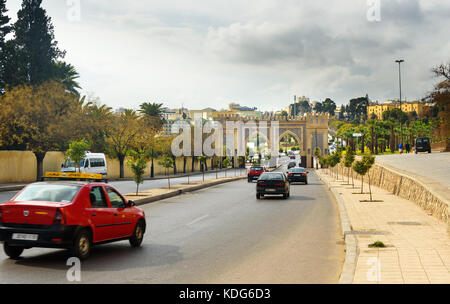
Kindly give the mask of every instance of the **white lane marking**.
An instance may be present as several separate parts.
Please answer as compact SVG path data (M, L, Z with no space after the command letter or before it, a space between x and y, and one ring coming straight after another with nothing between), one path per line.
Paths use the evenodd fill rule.
M194 220L187 224L185 225L189 226L194 224L208 217L209 217L209 215L205 215L203 216L198 218Z

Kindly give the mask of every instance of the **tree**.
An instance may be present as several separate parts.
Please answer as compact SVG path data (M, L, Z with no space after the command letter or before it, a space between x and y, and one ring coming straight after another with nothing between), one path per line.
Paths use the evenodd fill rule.
M64 86L67 90L75 95L79 95L78 89L82 89L77 81L79 75L74 66L65 62L59 61L54 64L54 79L61 81Z
M124 178L124 161L128 151L135 147L136 143L136 136L141 130L142 125L136 113L132 111L125 111L124 113L113 115L111 121L111 126L107 137L106 142L108 146L108 154L119 159L120 169L120 178Z
M328 113L332 116L334 116L335 115L336 105L334 101L329 98L325 98L327 99L322 103L322 112L327 113Z
M37 160L37 180L43 175L43 160L47 151L52 151L65 150L70 140L77 139L79 121L77 121L78 102L78 98L65 90L61 84L54 81L50 81L36 86L28 85L22 85L6 90L5 94L0 97L0 133L2 136L2 145L12 147L19 145L23 145L25 149L32 151L35 155Z
M7 76L5 83L13 86L21 84L38 84L55 78L55 68L54 63L59 59L64 57L65 53L58 48L54 36L54 29L51 22L51 18L47 16L46 12L41 6L42 0L23 0L21 8L17 13L18 18L13 27L15 38L11 41L12 45L8 48L12 53L9 59L14 61L8 63L9 69L14 69Z
M348 167L348 182L347 182L349 185L350 174L351 168L355 160L355 156L353 151L349 145L346 150L345 156L344 159L344 165L347 169ZM353 173L352 175L352 182L354 188L353 177Z
M225 169L225 177L227 177L227 170L229 167L231 163L230 159L227 157L223 160L222 164Z
M369 104L369 99L367 95L365 96L367 97L362 97L351 99L346 111L348 118L349 121L356 121L360 122L366 120L367 118L367 107Z
M363 194L363 185L364 177L366 174L370 169L374 163L375 159L370 153L364 155L363 159L354 163L353 168L360 176L361 174L361 194ZM370 173L369 175L369 183L370 197L370 201L372 201L372 197L370 183Z
M6 58L5 49L6 43L5 39L7 35L11 32L11 28L9 25L10 19L7 14L6 4L6 0L0 0L0 94L4 94L5 84L4 78L5 80L5 64Z
M206 161L207 157L203 155L199 156L196 158L199 160L200 164L203 177L203 183L204 181L205 175L205 171Z
M158 128L162 128L162 119L161 121L162 108L163 104L155 103L144 103L140 105L140 109L139 111L149 123L153 125Z
M328 164L332 169L338 165L341 159L341 155L337 152L332 154L328 157Z
M86 155L86 151L90 148L89 143L85 140L82 140L78 141L74 141L70 143L69 148L66 152L66 160L70 159L72 161L75 163L75 167L79 170L77 171L80 172L80 162L84 159Z
M159 161L159 165L160 165L165 168L165 171L168 178L168 186L170 190L170 174L167 174L169 169L173 168L173 159L171 157L167 156L166 156L161 160Z
M127 161L127 165L133 173L133 178L135 182L137 187L136 190L136 196L138 195L139 191L139 185L143 183L144 181L144 177L146 167L149 160L147 151L141 149L137 151L133 150L129 150L127 156L128 156Z

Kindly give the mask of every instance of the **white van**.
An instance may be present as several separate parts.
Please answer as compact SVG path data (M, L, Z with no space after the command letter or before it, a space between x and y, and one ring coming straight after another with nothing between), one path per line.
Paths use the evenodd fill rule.
M94 153L86 152L86 156L80 163L80 173L102 174L103 178L106 179L107 177L107 164L105 154L101 153ZM77 170L74 162L69 159L64 162L61 168L61 172L76 172Z

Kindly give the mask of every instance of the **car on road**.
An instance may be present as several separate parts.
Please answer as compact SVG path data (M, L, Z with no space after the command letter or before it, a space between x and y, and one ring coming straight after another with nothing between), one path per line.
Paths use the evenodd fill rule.
M290 183L301 182L307 184L308 184L308 172L304 169L306 168L293 168L289 170L287 174L288 180Z
M283 195L284 200L290 196L290 185L288 180L284 174L279 172L272 172L270 173L264 173L259 177L256 188L256 198L259 199L267 195Z
M105 181L107 177L107 164L106 157L104 153L92 153L88 151L85 155L84 159L80 162L78 171L77 167L75 162L71 161L69 157L61 166L61 172L67 172L65 173L75 172L80 171L78 172L84 173L101 174Z
M430 139L426 137L420 137L416 139L415 151L416 155L418 152L426 152L431 153L431 148Z
M249 168L248 175L248 182L253 182L253 180L258 179L265 171L264 167L260 166L252 166Z
M0 240L3 244L6 255L13 259L18 258L26 250L34 247L51 248L62 248L69 249L72 255L81 259L85 259L89 256L92 246L122 240L129 240L131 247L139 247L142 243L146 227L145 213L135 206L134 202L127 199L112 186L105 183L98 183L67 181L56 181L54 182L46 182L32 183L16 194L10 201L0 205Z
M294 161L290 162L289 161L287 168L288 170L297 166L297 163Z

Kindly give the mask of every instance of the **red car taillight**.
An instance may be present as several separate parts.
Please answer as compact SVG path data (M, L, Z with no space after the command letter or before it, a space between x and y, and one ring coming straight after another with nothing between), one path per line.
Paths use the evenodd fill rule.
M0 222L2 222L2 220L3 216L2 218L3 214L2 207L0 207Z
M289 173L288 176L292 176L293 174L294 173Z
M266 184L264 183L259 183L256 185L261 186L266 186Z
M56 211L55 216L53 221L53 225L63 225L65 224L65 220L64 215L62 209L58 208Z
M282 184L275 184L276 187L282 187L284 185Z
M302 176L307 176L307 174L306 173L302 173Z

